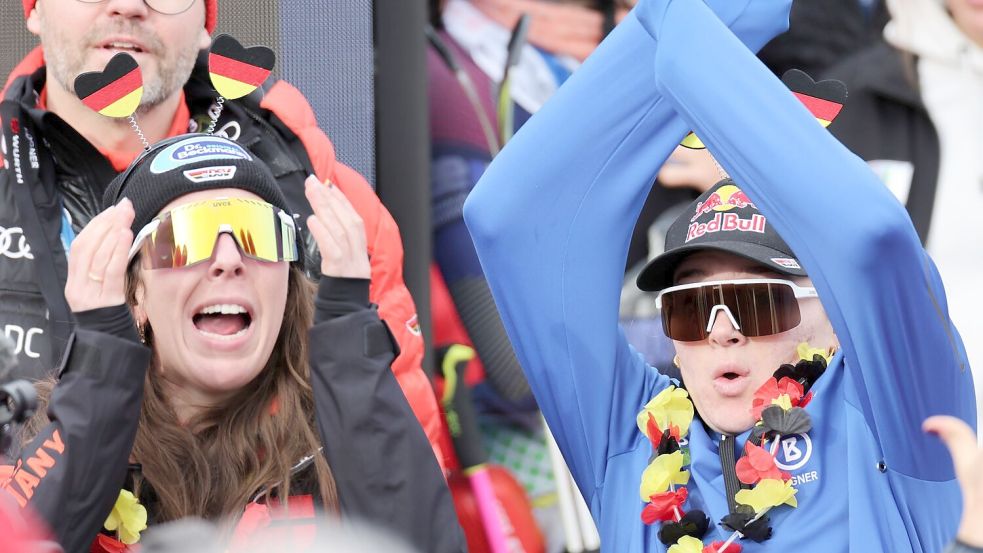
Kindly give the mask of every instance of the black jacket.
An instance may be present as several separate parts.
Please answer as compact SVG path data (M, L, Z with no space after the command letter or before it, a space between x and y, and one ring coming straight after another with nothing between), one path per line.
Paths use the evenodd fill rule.
M938 135L918 92L915 58L909 58L886 43L881 43L845 60L828 71L824 78L839 79L847 84L848 98L843 110L828 129L852 151L866 161L877 160L892 160L912 163L914 170L906 206L923 245L927 239L934 205L940 161L940 147Z
M422 552L460 552L466 549L449 491L428 442L390 368L399 347L373 308L367 307L368 281L324 278L319 289L316 323L310 332L310 365L317 423L325 456L334 474L343 518L361 520L397 534ZM144 379L150 360L150 350L139 343L125 306L98 311L116 311L108 317L126 317L129 323L109 329L104 317L94 319L89 312L80 315L80 327L74 332L61 379L54 392L48 411L52 421L23 449L10 482L4 487L20 502L26 502L47 522L67 552L85 552L101 529L125 480L142 400Z
M789 69L799 69L816 76L843 59L881 40L881 33L889 18L884 0L875 0L870 12L866 13L858 0L796 0L791 8L789 30L769 42L757 55L776 75L781 75Z
M4 168L0 168L0 329L14 341L19 358L15 376L35 378L49 374L59 365L72 329L73 319L63 296L67 268L65 240L79 232L101 210L104 189L117 174L109 162L73 128L54 114L37 108L37 98L45 83L44 67L33 74L14 80L0 104L0 120L7 149ZM217 127L268 165L278 181L292 211L304 219L312 213L304 194L304 179L315 172L302 143L275 115L259 106L263 89L246 98L225 104ZM188 131L194 131L206 121L215 98L208 78L206 57L201 57L184 91L192 117ZM321 260L314 241L301 227L299 231L305 247L305 269L315 278Z

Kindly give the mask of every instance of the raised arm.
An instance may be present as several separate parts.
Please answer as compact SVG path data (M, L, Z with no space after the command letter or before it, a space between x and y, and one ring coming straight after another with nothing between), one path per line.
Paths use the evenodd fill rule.
M701 2L668 0L663 20L654 31L661 45L654 62L659 87L667 100L709 146L714 155L748 194L795 252L815 284L841 344L850 381L856 393L850 400L863 414L883 450L887 466L906 475L930 479L952 478L952 470L943 447L919 432L921 421L930 414L945 413L970 421L976 420L972 379L961 342L948 317L945 294L938 273L919 242L906 212L862 161L837 142Z
M629 448L636 433L630 432L636 412L654 389L667 384L631 350L617 328L618 302L630 232L658 168L688 129L656 91L652 61L658 46L651 33L663 16L664 2L643 0L560 90L520 131L490 166L465 204L465 219L508 332L540 406L584 495L590 500L602 481L608 458ZM719 1L725 20L734 25L755 49L787 26L788 2Z
M126 255L133 238L129 228L134 216L131 204L124 202L97 215L77 238L70 258L65 297L78 322L78 328L67 348L66 366L61 368L61 380L54 388L47 405L49 424L39 430L23 451L8 482L0 484L19 504L35 511L47 524L67 552L86 551L108 516L123 484L138 424L146 373L152 352L138 341L136 329L125 300Z

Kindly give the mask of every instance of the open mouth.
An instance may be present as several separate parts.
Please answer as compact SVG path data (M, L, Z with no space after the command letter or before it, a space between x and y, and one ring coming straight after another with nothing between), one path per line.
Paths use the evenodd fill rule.
M104 49L116 52L145 53L145 50L139 45L134 43L119 41L113 41L100 46Z
M213 338L228 339L239 337L247 332L252 322L252 316L244 306L233 304L217 304L204 307L192 317L192 322L198 331Z
M734 380L742 376L734 372L727 372L720 376L728 380Z

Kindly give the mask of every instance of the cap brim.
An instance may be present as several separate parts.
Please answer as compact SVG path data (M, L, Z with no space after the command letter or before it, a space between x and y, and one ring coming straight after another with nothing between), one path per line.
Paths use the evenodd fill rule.
M792 276L808 276L803 268L796 269L777 263L774 259L790 260L788 254L769 247L754 243L731 241L718 241L716 242L704 242L676 248L661 254L647 264L636 279L636 283L640 290L656 292L673 285L673 272L681 260L690 254L697 251L712 250L726 252L758 263L777 273Z

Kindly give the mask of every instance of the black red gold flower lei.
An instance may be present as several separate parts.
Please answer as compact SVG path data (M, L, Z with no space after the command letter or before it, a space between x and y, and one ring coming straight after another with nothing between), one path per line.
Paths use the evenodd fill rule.
M653 449L653 458L643 473L639 494L645 505L641 517L646 525L661 520L660 541L670 546L667 553L740 553L743 547L735 541L741 537L763 542L772 533L766 514L773 508L783 505L797 507L796 489L791 482L791 476L776 465L777 445L783 435L805 434L811 430L811 420L804 408L812 400L811 386L824 371L832 353L800 344L798 351L800 361L795 365L784 365L755 392L751 410L757 422L745 446L745 453L736 465L737 479L753 488L739 491L734 497L739 509L724 518L720 524L733 532L728 539L705 545L702 540L709 527L709 519L701 510L684 510L688 495L689 472L683 469L690 464L689 450L679 444L688 433L694 417L694 406L685 390L670 386L649 401L637 417L637 426L649 440ZM764 447L769 440L773 445L770 451Z

